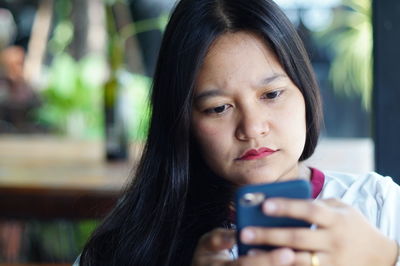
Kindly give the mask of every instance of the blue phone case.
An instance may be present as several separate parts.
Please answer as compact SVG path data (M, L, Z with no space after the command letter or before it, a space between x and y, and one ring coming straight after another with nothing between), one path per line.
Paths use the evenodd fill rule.
M237 234L239 255L247 254L248 250L253 249L259 249L270 250L277 247L271 246L252 246L241 243L239 237L240 231L245 227L249 226L272 227L310 227L311 225L307 222L295 219L283 217L273 217L265 215L262 211L260 204L268 198L276 197L280 197L298 199L309 199L311 196L310 182L300 179L289 181L265 184L250 185L239 188L236 194L236 212ZM257 204L254 198L258 198L261 202ZM252 201L252 204L248 203Z

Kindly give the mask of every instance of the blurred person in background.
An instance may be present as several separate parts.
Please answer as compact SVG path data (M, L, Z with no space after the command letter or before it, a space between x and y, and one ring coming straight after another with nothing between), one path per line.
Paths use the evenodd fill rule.
M0 52L0 132L30 132L35 130L33 121L31 115L34 110L40 106L40 101L37 94L33 90L31 86L25 81L23 69L25 53L22 47L15 46L11 46L4 49Z

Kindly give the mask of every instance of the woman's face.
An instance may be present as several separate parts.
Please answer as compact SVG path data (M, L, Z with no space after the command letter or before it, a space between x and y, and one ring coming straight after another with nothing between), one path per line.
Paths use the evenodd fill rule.
M271 182L296 178L299 174L298 160L302 153L305 144L306 136L305 103L300 91L286 74L273 52L260 37L246 32L227 33L218 38L211 47L200 70L197 78L192 116L192 130L195 137L200 146L204 160L213 171L220 176L238 185Z

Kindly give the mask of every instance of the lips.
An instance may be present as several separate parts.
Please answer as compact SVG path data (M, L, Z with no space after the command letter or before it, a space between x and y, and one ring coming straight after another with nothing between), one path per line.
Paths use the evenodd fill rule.
M245 152L238 160L251 160L260 159L270 155L277 151L264 147L261 148L257 149L252 149Z

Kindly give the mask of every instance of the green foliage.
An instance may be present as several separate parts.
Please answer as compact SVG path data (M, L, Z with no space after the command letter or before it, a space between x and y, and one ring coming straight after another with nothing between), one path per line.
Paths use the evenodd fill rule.
M72 58L67 51L73 37L74 27L70 19L71 5L70 1L62 0L56 2L55 9L58 20L49 44L50 51L54 56L52 62L47 71L47 84L41 94L44 103L36 115L39 121L61 134L82 138L103 138L103 85L108 75L107 71L108 67L107 60L104 55L89 55L78 61ZM148 96L151 85L151 79L142 75L133 74L123 70L123 61L119 62L111 71L117 71L126 111L126 121L128 125L130 138L137 140L145 139L148 127L150 111ZM117 32L112 20L108 23L109 42L117 40L122 43L131 35L150 30L163 30L168 17L164 15L157 18L141 21L127 25L121 32ZM123 0L105 0L107 11L109 11L110 6Z
M335 11L333 23L328 29L320 34L321 40L327 44L334 52L335 56L332 62L330 73L330 79L336 92L348 96L361 95L365 109L369 111L372 91L372 43L371 4L371 0L343 0L343 7Z
M134 35L144 32L154 30L159 30L163 32L164 31L168 21L168 14L163 14L159 16L159 17L141 20L134 23L131 23L122 28L120 34L123 39L126 40L131 36Z
M72 41L74 32L74 27L69 17L72 9L72 5L71 1L67 0L59 0L55 2L55 14L57 18L57 22L54 29L53 35L48 44L50 52L54 55L64 52L65 50Z
M59 53L65 50L67 46L71 43L73 36L73 26L71 22L71 21L66 20L61 22L55 27L53 37L49 42L49 48L52 53L55 54Z
M77 62L71 56L66 53L61 53L55 57L48 71L48 83L47 88L42 91L42 96L44 103L38 114L39 120L43 123L47 124L56 129L59 133L66 134L71 134L80 137L98 137L102 135L101 131L102 125L102 112L101 108L102 92L101 88L102 80L105 71L104 60L98 56L88 56Z
M131 139L138 140L145 140L147 136L149 126L149 122L151 113L151 108L149 96L152 80L146 76L135 74L133 75L128 72L124 72L121 78L122 82L122 91L127 99L128 99L130 115L128 115L129 119L129 135Z
M41 222L32 220L25 224L25 233L27 241L25 245L28 252L28 260L37 259L37 256L41 257L45 260L57 262L64 261L73 261L81 251L79 247L75 236L78 231L75 223L64 221ZM30 256L35 256L35 258L30 258Z
M83 220L81 221L74 226L76 226L75 235L76 243L78 250L82 250L84 247L90 236L95 229L98 225L98 221L96 220Z
M25 225L25 238L24 242L25 250L23 253L27 253L22 256L23 260L37 260L39 256L44 260L56 262L73 262L82 251L83 248L92 233L99 224L99 220L89 219L73 222L64 220L48 221L42 221L30 220Z
M42 96L44 103L38 113L39 121L50 126L55 129L58 133L63 134L86 138L99 138L103 136L103 87L106 66L105 59L94 55L88 56L79 61L75 61L70 55L63 53L56 56L48 72L48 85L46 89L42 91ZM150 111L150 107L148 98L151 84L151 79L142 75L132 74L126 71L121 71L118 75L120 80L121 92L126 103L127 115L127 122L131 139L142 140L146 138Z

